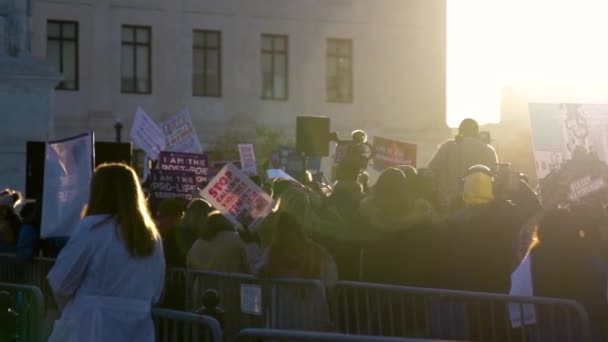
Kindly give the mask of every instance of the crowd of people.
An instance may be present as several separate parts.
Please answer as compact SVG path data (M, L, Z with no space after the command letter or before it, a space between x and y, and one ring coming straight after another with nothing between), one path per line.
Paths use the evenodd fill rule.
M582 303L590 314L595 334L604 340L608 312L607 291L608 268L606 214L601 202L571 204L541 203L524 176L501 164L493 148L479 138L479 128L475 121L468 119L461 123L458 136L442 145L426 169L418 169L407 165L387 168L371 186L360 160L346 159L336 167L331 191L321 187L306 173L296 181L285 179L257 180L276 202L275 209L254 229L238 228L202 198L186 203L179 199L164 200L150 216L144 195L134 171L127 166L115 164L100 166L93 176L89 203L81 223L63 249L48 277L63 314L54 329L52 341L110 340L122 336L141 336L135 340L149 340L150 322L145 313L160 300L165 267L187 267L191 269L250 274L271 277L293 277L319 279L328 294L338 279L413 286L508 294L511 284L511 274L527 254L531 258L534 295L574 299ZM36 204L23 208L20 219L13 209L20 198L16 193L0 192L0 251L15 251L22 259L38 254L43 245L36 236L40 226L40 209ZM103 313L103 319L93 319L90 306ZM47 248L50 256L58 249ZM104 335L91 337L91 331ZM57 241L45 245L59 246Z

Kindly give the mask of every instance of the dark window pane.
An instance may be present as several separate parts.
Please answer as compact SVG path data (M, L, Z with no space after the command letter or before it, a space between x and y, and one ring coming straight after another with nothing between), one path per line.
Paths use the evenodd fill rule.
M65 41L63 44L63 75L65 79L63 82L64 84L64 89L76 89L76 76L77 71L76 46L75 42L69 41Z
M274 41L274 45L273 47L275 51L283 52L286 51L286 39L283 37L276 37Z
M205 87L206 85L206 95L209 96L218 96L220 95L219 86L219 78L215 75L207 75L206 80Z
M193 73L198 74L203 74L204 72L204 50L200 49L195 49L193 52Z
M218 74L219 72L219 55L218 57L219 52L216 50L207 50L206 53L206 65L207 69L204 71L208 74Z
M149 36L150 30L146 28L138 28L136 31L136 42L145 44L149 43Z
M61 72L60 55L60 41L50 40L48 41L47 42L47 60L50 64L55 66L57 71Z
M338 51L341 56L350 56L350 45L348 41L342 41L340 45L339 46L339 51Z
M206 40L205 45L206 47L215 48L219 47L219 34L216 32L207 32L206 35Z
M198 47L203 47L204 45L204 33L200 31L194 31L193 34L193 46Z
M121 38L123 42L132 43L134 42L134 29L130 27L124 27L123 25L122 32L122 38Z
M148 47L144 46L136 46L136 65L137 87L137 92L145 93L149 91L149 68Z
M134 50L132 46L123 46L121 54L121 72L122 86L122 90L126 92L134 92L135 90L134 81L135 77L134 58Z
M265 73L272 73L272 55L270 54L264 53L262 56L262 71Z
M272 50L272 37L268 36L263 36L262 39L262 49L265 50Z
M327 68L327 73L328 77L330 77L335 76L338 72L338 67L337 58L335 57L328 57Z
M273 77L272 73L263 73L263 97L268 99L272 99L273 97L273 81L272 77Z
M280 75L285 75L287 70L286 57L285 55L275 55L274 60L274 73Z
M352 41L344 39L328 39L327 44L327 57L326 74L327 100L335 102L352 102L352 51Z
M338 50L335 40L328 40L327 47L327 53L330 55L336 55Z
M56 38L60 38L60 24L56 22L48 22L47 27L47 36L49 37Z
M63 30L62 37L66 39L76 39L77 32L76 31L76 24L72 23L64 23L63 26Z

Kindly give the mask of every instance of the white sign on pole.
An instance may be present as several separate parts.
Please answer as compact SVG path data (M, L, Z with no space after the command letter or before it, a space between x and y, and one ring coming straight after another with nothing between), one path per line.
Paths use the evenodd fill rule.
M184 109L178 112L164 120L160 124L161 129L164 133L167 144L166 151L176 152L202 153L202 148L188 110Z
M529 253L517 268L511 275L511 287L509 295L516 296L533 296L533 283L531 269L531 257ZM536 313L534 304L509 303L508 307L510 316L511 323L513 328L518 328L527 325L532 325L536 323Z
M240 157L241 165L241 170L246 174L250 176L253 175L257 175L256 159L255 158L254 148L252 144L239 144L238 147Z
M272 209L274 204L272 198L253 182L241 171L232 164L227 163L201 192L201 197L208 201L211 205L217 209L227 218L235 224L240 224L245 227L252 229L265 217L269 214Z
M241 284L240 290L241 300L241 312L249 314L262 315L262 290L260 286L254 285L245 284Z
M71 138L47 143L44 173L43 206L41 234L41 238L58 237L66 237L71 235L72 231L77 225L80 220L80 214L89 197L89 187L93 172L93 148L94 140L93 133L86 133Z
M143 149L150 158L154 160L158 159L158 154L166 148L165 136L159 126L139 107L138 107L133 120L130 136L133 142L138 146Z

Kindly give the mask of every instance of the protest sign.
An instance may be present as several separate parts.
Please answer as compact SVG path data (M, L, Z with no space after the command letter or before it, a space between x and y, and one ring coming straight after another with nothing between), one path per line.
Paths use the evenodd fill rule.
M537 178L541 179L548 175L551 171L559 169L565 161L572 159L574 151L578 148L592 154L604 163L608 163L608 143L605 138L605 133L608 126L608 105L596 104L556 103L552 104L542 103L530 103L529 110Z
M209 174L208 179L211 179L215 177L221 170L226 164L231 163L239 169L241 169L241 165L240 160L234 160L230 161L217 161L211 162L211 166L209 169Z
M514 296L524 296L529 297L533 296L533 286L531 270L531 257L529 253L517 268L511 275L511 287L509 295ZM518 328L527 325L532 325L536 323L536 313L534 304L509 303L508 307L512 328Z
M179 198L189 201L193 198L193 194L198 191L195 173L190 171L176 171L153 169L150 173L151 178L150 191L150 196L152 201L159 202L166 199Z
M134 117L131 129L130 136L133 142L143 150L145 151L148 156L154 160L158 159L158 154L165 149L166 145L165 137L163 132L149 116L139 107L138 107Z
M262 315L262 289L259 285L241 284L240 287L241 309L242 313L258 315Z
M606 188L606 183L602 177L593 177L589 175L575 180L571 183L569 185L568 199L572 201L579 201Z
M44 172L43 205L41 235L43 238L58 237L66 237L71 235L72 231L77 225L80 220L80 215L84 205L88 202L90 181L93 173L93 154L94 138L92 133L86 133L71 138L47 143L46 150Z
M374 167L378 172L390 167L394 167L400 165L410 165L416 167L417 153L417 145L379 137L374 137Z
M220 171L201 192L201 196L233 223L242 225L253 229L261 220L269 214L273 206L273 199L249 179L249 177L229 162Z
M241 166L241 170L246 174L250 176L252 175L256 175L257 173L256 161L255 157L254 148L252 144L239 144L238 147L240 158Z
M281 169L269 169L265 172L267 173L267 178L270 180L279 178L280 179L285 179L289 180L296 181L294 178Z
M162 151L159 155L159 167L161 170L178 171L188 171L193 172L196 176L196 184L198 185L208 182L208 175L209 171L208 158L207 154L200 154L177 152L172 152Z
M167 143L166 151L182 152L199 153L203 151L189 113L186 109L185 109L169 117L160 123L160 127L164 133Z

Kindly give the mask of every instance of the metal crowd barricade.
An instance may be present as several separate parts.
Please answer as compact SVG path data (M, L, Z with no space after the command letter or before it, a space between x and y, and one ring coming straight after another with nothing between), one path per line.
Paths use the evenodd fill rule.
M0 281L14 283L26 284L38 287L42 292L45 304L49 307L45 309L55 309L54 297L46 278L48 273L54 264L55 258L36 257L28 260L19 261L14 254L0 254Z
M292 342L307 341L334 342L411 342L440 341L438 340L419 339L409 338L387 337L364 335L351 335L334 333L312 332L307 331L287 330L259 329L243 329L237 336L234 341L237 342L244 342L253 341L257 342L270 341L288 341Z
M17 282L19 277L16 257L14 254L2 253L0 256L0 282Z
M178 310L186 310L188 307L188 297L186 289L186 268L167 268L165 275L165 279L164 294L161 305L163 307Z
M337 328L341 333L386 336L400 336L485 341L591 341L591 332L588 314L580 304L571 300L535 297L520 297L497 294L422 288L342 281L337 283L332 300L332 317ZM533 307L536 312L536 324L524 325L516 328L512 327L508 309L509 305L516 308L518 319L524 322L525 308Z
M154 321L156 341L161 342L223 342L222 331L218 322L211 317L185 312L159 308L152 309L152 316Z
M44 330L43 327L44 301L43 296L39 288L34 286L10 283L0 283L0 291L8 291L11 295L15 302L13 306L18 315L15 322L15 326L8 322L0 322L6 324L5 329L10 329L15 327L15 332L14 340L28 342L39 342L43 341Z
M314 328L315 326L323 328L329 324L329 306L323 289L318 280L306 279L273 279L259 278L246 274L227 273L189 270L187 274L188 311L194 311L202 307L202 296L207 289L217 290L220 300L219 306L224 312L224 334L227 341L231 341L242 328L293 328L297 327Z

